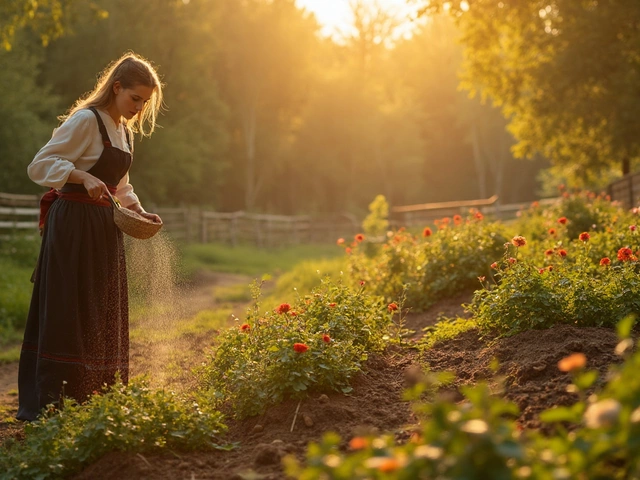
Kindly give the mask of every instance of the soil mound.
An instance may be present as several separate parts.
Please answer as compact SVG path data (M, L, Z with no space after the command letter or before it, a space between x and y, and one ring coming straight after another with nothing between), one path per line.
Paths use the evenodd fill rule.
M571 405L577 401L577 396L566 391L571 376L557 369L557 362L572 353L579 352L584 353L588 359L587 368L599 370L600 382L604 382L608 366L621 360L613 353L618 341L614 328L579 328L568 325L559 325L547 330L531 330L508 338L494 339L481 338L477 330L468 331L449 341L439 343L424 353L423 358L433 371L452 371L456 376L454 387L489 379L496 385L496 379L491 369L491 364L495 358L499 363L498 376L502 376L504 396L518 405L521 411L520 422L525 428L540 428L539 413L552 406Z

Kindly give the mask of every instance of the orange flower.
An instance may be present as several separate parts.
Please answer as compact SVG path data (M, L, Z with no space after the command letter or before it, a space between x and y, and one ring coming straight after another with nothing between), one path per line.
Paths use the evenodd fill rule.
M244 332L249 331L250 331L251 328L249 324L247 323L245 323L240 326L240 330Z
M508 261L510 264L514 264L516 263L516 259L512 257L511 256L508 260Z
M539 206L539 202L538 201L534 201L533 203L532 201L531 207L533 208L537 208Z
M522 236L515 236L511 241L512 244L517 247L525 246L527 242L526 243L526 239Z
M299 353L303 353L307 351L308 351L309 347L306 344L302 343L294 343L293 347L294 351L298 352Z
M579 240L585 242L587 242L590 238L590 237L589 233L585 232L584 232L579 235Z
M388 458L381 462L381 463L378 468L381 472L387 473L392 472L399 469L400 465L398 461L394 458Z
M347 247L345 250L347 254L351 254L352 250L350 247Z
M360 234L355 235L355 237L354 237L357 242L362 242L364 239L365 238L363 234L359 233Z
M611 261L608 257L605 257L600 260L600 265L602 266L606 266L610 265Z
M390 303L388 306L388 311L391 312L398 310L398 305L395 303Z
M548 266L548 271L553 271L553 265L549 265L551 266Z
M552 235L556 235L556 231L555 228L550 228L548 231L549 234Z
M495 269L497 269L498 265L497 262L493 262L490 266L490 268Z
M286 303L284 303L277 307L276 312L279 314L283 314L288 312L291 308L290 304Z
M460 225L462 222L462 217L459 215L455 215L454 214L453 219L455 225Z
M423 231L423 235L424 237L428 237L432 235L432 230L428 227L426 227Z
M323 334L322 338L323 342L328 343L332 342L331 341L331 337L327 334Z
M477 220L483 220L484 217L482 213L478 211L478 212L475 213L474 216Z
M368 445L368 441L366 438L360 437L355 437L350 440L349 445L350 449L354 450L358 450L366 448Z
M364 286L365 282L364 280L361 280L360 283L361 286Z
M566 257L567 255L567 251L563 249L560 249L558 252L558 254L562 257Z
M587 360L586 356L582 353L574 353L562 359L558 363L558 367L560 371L566 372L570 372L576 370L581 369L586 366Z
M478 279L481 283L485 281L486 279L487 278L483 275L484 276L479 276L477 277Z
M336 243L338 244L336 245L343 245L345 243L345 239L343 238L339 238Z
M539 274L543 274L545 271L545 269L544 268L540 268L539 270Z
M334 308L336 305L336 303L332 302L333 303L329 303L328 306L332 308Z
M568 221L566 217L560 217L558 220L559 223L565 225L567 222Z
M633 252L630 248L626 247L622 247L624 248L619 249L617 253L617 256L618 260L622 261L626 261L634 259L633 258Z
M451 219L449 217L445 217L441 219L441 222L445 225L449 224L451 221Z
M554 251L553 249L548 249L545 251L545 255L553 255Z

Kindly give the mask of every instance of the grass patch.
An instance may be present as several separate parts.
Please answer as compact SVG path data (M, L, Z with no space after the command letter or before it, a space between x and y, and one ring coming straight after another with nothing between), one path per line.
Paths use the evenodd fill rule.
M210 332L216 331L226 326L228 320L232 313L232 309L227 308L215 310L204 310L199 312L191 318L178 320L170 324L156 325L157 328L151 328L147 322L137 322L130 328L130 339L137 342L146 343L166 342L181 336L194 334L201 335Z
M425 328L426 333L419 343L419 346L424 349L429 349L439 342L452 339L465 332L472 329L477 328L477 322L473 319L457 318L455 319L445 319L439 322L434 326Z
M190 244L181 246L181 272L184 277L190 277L200 270L208 270L229 273L234 273L258 276L265 274L278 275L290 269L303 260L316 259L327 259L343 256L345 252L333 245L299 245L276 249L261 249L250 246L238 246L234 247L220 244Z
M11 363L19 361L20 354L21 350L21 345L14 345L16 346L4 347L0 354L0 364L4 364Z
M220 303L245 303L251 301L251 292L248 284L240 284L236 285L215 287L213 290L213 295L216 301Z
M30 267L23 266L6 257L0 257L0 346L5 345L9 342L15 341L17 332L23 330L26 323L31 298L32 286L30 279L33 269L33 265Z

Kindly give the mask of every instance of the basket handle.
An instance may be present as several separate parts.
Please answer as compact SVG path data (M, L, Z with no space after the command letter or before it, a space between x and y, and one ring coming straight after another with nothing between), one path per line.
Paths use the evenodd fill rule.
M120 209L121 207L119 203L113 196L110 192L108 192L105 194L102 195L104 196L108 195L108 198L110 202L113 206L115 208Z

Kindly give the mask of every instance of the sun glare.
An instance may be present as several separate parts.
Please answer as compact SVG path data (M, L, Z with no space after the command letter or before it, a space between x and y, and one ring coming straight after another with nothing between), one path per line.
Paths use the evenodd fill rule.
M336 39L352 32L352 15L350 7L350 0L296 0L296 4L308 11L313 12L321 26L321 34ZM368 4L380 6L385 11L398 19L400 24L394 34L394 38L410 36L417 23L415 19L418 8L416 5L408 5L407 0L364 0Z

